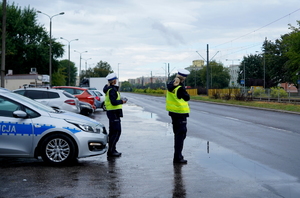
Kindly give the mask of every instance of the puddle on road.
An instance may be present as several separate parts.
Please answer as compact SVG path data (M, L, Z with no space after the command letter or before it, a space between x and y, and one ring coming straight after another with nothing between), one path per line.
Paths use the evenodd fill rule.
M275 194L280 195L286 197L299 197L300 193L300 185L297 178L276 170L252 160L245 158L231 150L227 149L216 144L212 142L201 140L201 146L203 149L197 154L201 157L196 157L197 161L201 166L211 170L219 175L235 180L246 181L250 180L259 183L264 187ZM199 139L193 138L189 138L188 141L195 142L199 142Z
M143 111L141 112L136 112L134 115L140 118L148 119L152 119L157 120L158 118L159 117L155 114L150 112Z

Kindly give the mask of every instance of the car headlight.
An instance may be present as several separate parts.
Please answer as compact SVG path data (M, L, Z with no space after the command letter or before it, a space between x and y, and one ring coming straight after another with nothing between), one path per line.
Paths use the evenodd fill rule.
M76 123L72 121L67 120L67 122L68 122L74 125L82 130L82 131L94 133L100 133L104 130L100 127L94 127L90 125L83 123Z

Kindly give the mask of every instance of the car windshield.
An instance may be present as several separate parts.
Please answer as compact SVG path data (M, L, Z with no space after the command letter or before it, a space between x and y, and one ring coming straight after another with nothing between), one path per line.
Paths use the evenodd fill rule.
M26 97L19 94L14 93L10 92L7 92L5 95L19 100L23 102L28 103L36 108L37 108L44 111L49 112L55 112L55 110L50 107L43 104L32 99Z

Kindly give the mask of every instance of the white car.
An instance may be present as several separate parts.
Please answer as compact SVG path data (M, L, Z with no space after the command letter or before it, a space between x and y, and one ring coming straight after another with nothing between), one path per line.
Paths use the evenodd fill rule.
M27 97L35 100L51 107L55 109L64 110L76 113L80 113L80 107L79 100L74 96L66 91L53 89L43 88L25 88L21 89L13 90L13 92L20 94Z
M107 133L104 125L95 120L85 116L66 111L59 111L16 93L0 90L0 157L33 157L37 158L40 156L46 162L56 165L64 164L72 162L77 158L99 155L104 154L107 150Z

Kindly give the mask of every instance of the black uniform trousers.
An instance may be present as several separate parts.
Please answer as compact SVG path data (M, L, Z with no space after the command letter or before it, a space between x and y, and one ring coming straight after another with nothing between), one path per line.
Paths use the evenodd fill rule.
M182 153L185 137L186 139L187 129L187 117L185 117L171 116L173 128L174 138L174 159L175 161L184 159L183 158Z
M109 127L108 144L109 148L108 149L108 153L111 153L116 152L116 145L119 140L119 139L121 135L121 120L119 116L113 111L107 111L107 116L109 120Z

